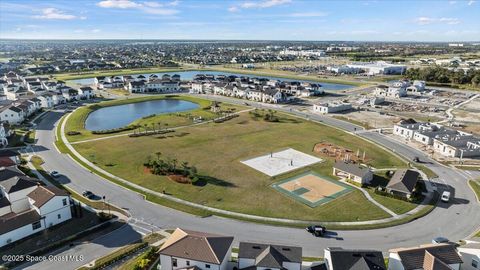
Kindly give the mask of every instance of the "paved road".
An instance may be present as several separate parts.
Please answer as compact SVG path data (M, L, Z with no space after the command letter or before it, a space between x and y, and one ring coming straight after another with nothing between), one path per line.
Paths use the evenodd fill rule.
M106 195L108 200L121 207L128 208L135 219L142 220L133 227L142 233L157 228L169 228L182 227L188 229L231 235L235 236L235 243L242 241L251 241L302 246L304 256L323 256L323 249L330 246L339 246L353 248L372 248L386 251L392 247L411 246L430 242L432 238L441 235L454 240L462 239L474 231L480 222L480 209L477 204L473 193L467 186L466 181L467 177L458 171L435 164L424 164L436 172L440 177L440 182L454 187L455 198L449 204L441 203L432 213L425 217L406 224L384 229L357 231L339 231L327 238L314 238L303 230L299 229L271 226L245 222L213 216L205 218L198 217L145 201L141 196L131 191L124 189L89 172L66 156L57 152L54 146L54 125L63 113L58 111L47 114L37 128L38 143L34 150L45 160L45 170L58 170L66 176L61 179L66 185L79 192L86 190L91 190L100 195ZM362 133L361 135L378 142L406 157L420 156L424 161L434 162L418 151L381 135L373 133ZM349 123L322 116L310 116L310 118L327 123L352 132L359 127ZM111 241L120 243L120 239L116 238ZM293 112L304 117L305 113ZM289 111L288 107L279 109ZM103 255L100 251L95 254Z

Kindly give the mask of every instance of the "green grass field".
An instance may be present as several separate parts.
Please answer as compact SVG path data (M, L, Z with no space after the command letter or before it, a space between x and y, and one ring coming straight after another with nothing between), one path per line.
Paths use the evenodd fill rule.
M477 197L480 201L480 179L477 180L470 180L469 183L471 187L475 193Z
M120 134L132 133L132 130L114 133L115 134L92 134L92 131L86 130L84 124L89 114L94 111L105 107L121 105L131 103L135 103L153 100L166 99L179 99L193 102L198 104L199 108L197 109L179 113L160 114L144 119L138 119L131 123L132 124L143 126L146 125L150 127L152 123L156 124L161 123L163 127L175 127L192 124L194 122L188 116L198 117L200 116L204 119L215 118L215 114L208 109L212 102L210 101L189 96L165 95L156 95L154 96L150 96L135 98L106 101L82 107L73 112L65 126L65 132L73 131L77 131L81 133L80 135L67 136L68 140L72 142L109 136ZM234 111L238 111L246 108L247 107L221 103L220 107L224 110L232 109Z
M242 164L241 160L288 147L313 155L312 150L315 144L323 140L353 149L366 150L367 156L374 157L370 164L376 168L389 167L406 167L403 161L370 143L333 128L283 115L280 123L265 122L261 119L254 120L248 113L244 113L239 117L221 124L213 123L181 129L183 136L176 136L174 132L171 137L154 136L134 138L126 137L118 137L100 141L93 141L73 145L80 153L98 166L114 174L147 188L160 192L164 191L177 197L209 206L245 213L274 217L292 218L309 220L344 221L367 220L385 218L389 215L368 201L360 191L352 192L323 206L312 209L293 200L273 190L270 186L273 182L277 182L280 178L273 179ZM176 158L180 161L187 161L198 168L200 174L211 177L204 186L176 183L163 176L159 176L146 173L143 164L149 155L154 157L156 152L161 152L164 157ZM333 160L328 159L324 162L307 168L330 176Z

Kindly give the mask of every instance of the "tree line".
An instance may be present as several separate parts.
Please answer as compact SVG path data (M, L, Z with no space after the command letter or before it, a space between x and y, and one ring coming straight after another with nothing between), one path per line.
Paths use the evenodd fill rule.
M440 67L428 67L424 68L411 68L407 69L405 75L408 79L415 80L423 80L429 82L442 83L465 84L470 84L474 86L480 86L480 70L469 69L468 71L460 70L451 70L446 68Z

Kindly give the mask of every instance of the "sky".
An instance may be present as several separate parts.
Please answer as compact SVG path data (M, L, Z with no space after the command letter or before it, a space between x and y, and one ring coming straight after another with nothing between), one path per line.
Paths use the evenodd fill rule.
M244 0L54 0L0 0L0 38L37 39L203 39L242 40L330 40L365 41L480 41L480 0L437 1L433 0L402 1L388 0Z

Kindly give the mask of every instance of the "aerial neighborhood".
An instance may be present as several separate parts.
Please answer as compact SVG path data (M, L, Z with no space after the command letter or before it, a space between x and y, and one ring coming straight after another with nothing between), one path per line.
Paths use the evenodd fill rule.
M190 0L21 0L0 0L0 270L376 270L480 270L480 80L479 1L414 1Z

